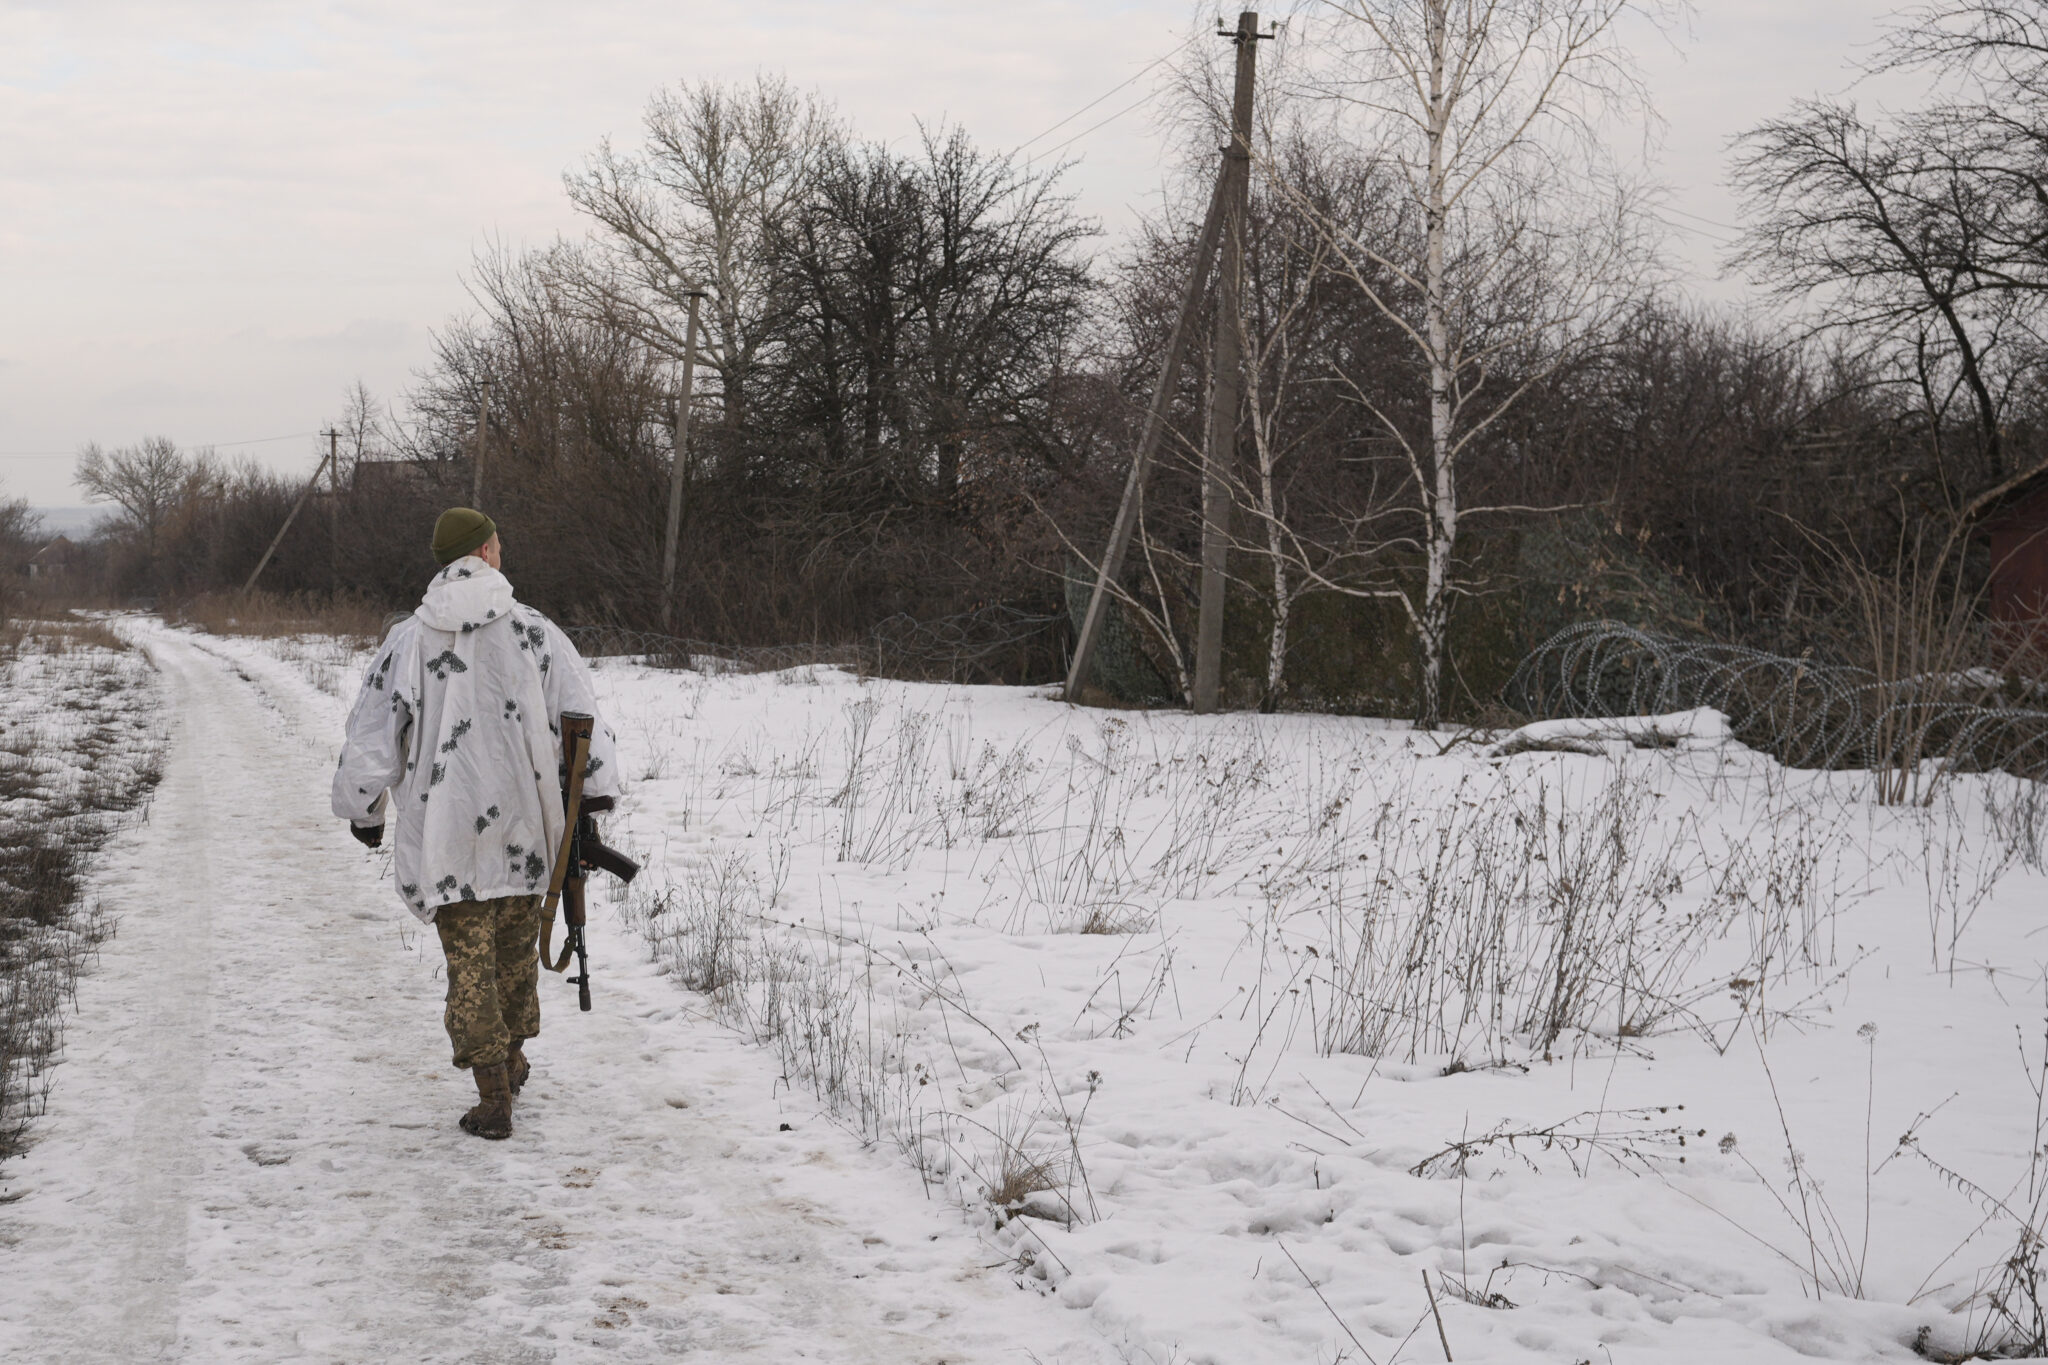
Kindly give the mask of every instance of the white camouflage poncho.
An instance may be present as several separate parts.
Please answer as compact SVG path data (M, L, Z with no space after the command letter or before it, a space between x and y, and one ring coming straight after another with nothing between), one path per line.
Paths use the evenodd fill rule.
M394 626L374 657L348 721L347 736L332 787L333 813L365 828L382 822L387 789L396 796L395 875L401 897L416 916L429 923L441 904L544 892L562 833L559 718L563 710L599 715L587 670L565 635L540 612L516 602L508 580L478 557L459 558L436 575L415 614ZM616 795L618 776L613 734L599 717L594 727L584 792L592 796Z

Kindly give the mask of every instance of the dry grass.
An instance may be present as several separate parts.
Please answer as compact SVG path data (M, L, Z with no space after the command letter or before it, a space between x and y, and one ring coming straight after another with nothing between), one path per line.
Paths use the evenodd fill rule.
M67 612L13 618L0 628L0 657L8 657L25 647L60 656L75 650L102 650L120 653L132 647L102 620Z
M1033 1212L1032 1196L1042 1194L1057 1194L1068 1181L1069 1151L1040 1140L1031 1113L1012 1109L991 1131L995 1140L995 1158L986 1174L983 1196L990 1208L997 1211L999 1223L1010 1217Z
M366 648L381 638L387 610L363 597L343 593L330 598L301 594L283 595L257 591L245 596L229 592L206 593L187 600L166 612L170 620L218 635L275 638L308 635L332 636Z

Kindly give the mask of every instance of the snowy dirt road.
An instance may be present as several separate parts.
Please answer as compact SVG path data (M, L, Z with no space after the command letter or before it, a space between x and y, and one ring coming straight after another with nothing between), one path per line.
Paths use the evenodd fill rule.
M32 1153L9 1169L0 1218L0 1359L11 1361L329 1361L806 1360L866 1362L1109 1361L1082 1318L1017 1288L973 1232L889 1153L865 1150L776 1083L772 1058L679 1015L686 1000L592 904L596 1011L579 1016L569 987L544 979L544 1031L512 1141L484 1144L454 1127L470 1087L447 1063L438 946L400 911L380 857L366 857L325 810L340 704L292 674L156 625L129 627L163 673L173 734L150 818L111 845L94 886L119 926L81 990L53 1100Z

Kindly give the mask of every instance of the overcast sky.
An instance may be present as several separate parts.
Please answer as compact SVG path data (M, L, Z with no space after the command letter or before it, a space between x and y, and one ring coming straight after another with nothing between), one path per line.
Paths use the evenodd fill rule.
M1199 9L1171 0L984 0L894 5L756 0L740 4L422 0L333 3L0 1L0 493L54 506L82 501L70 482L72 454L84 440L120 445L154 433L310 473L314 430L338 413L343 388L359 377L388 399L428 357L431 330L468 306L462 279L474 250L493 238L518 246L580 232L559 179L605 136L631 144L649 92L678 78L743 78L767 68L827 94L863 135L897 139L919 119L952 118L988 147L1021 144L1185 42ZM1726 139L1800 95L1846 88L1850 59L1893 5L1882 0L1701 0L1688 32L1668 41L1643 32L1635 47L1667 125L1658 172L1669 187L1682 262L1703 294L1731 296L1712 276L1734 209L1724 186ZM1071 145L1081 206L1117 234L1156 201L1165 167L1160 133L1141 105ZM1154 87L1147 76L1033 147L1038 151L1123 110Z

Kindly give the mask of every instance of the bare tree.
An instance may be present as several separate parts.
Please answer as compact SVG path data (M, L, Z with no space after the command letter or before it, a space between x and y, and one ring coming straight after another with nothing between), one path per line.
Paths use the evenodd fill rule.
M389 445L387 436L388 414L363 381L359 378L345 390L342 414L333 424L338 433L338 466L334 473L337 487L351 484L354 467L363 460L380 458Z
M844 137L830 106L776 76L760 75L751 86L687 83L654 96L645 115L646 140L637 155L602 144L581 173L564 177L570 200L600 228L586 252L557 252L552 262L571 299L612 321L674 361L684 354L688 290L708 290L699 355L717 384L729 428L744 426L764 353L773 343L784 309L773 246L805 204L823 159Z
M1807 100L1744 134L1736 175L1750 221L1732 263L1805 313L1813 332L1851 338L1880 361L1882 379L1905 398L1908 440L1925 445L1928 460L1915 490L1918 514L1936 516L1951 528L1937 552L1916 554L1916 571L1942 576L1980 511L2048 464L2024 439L2048 336L2048 10L2036 0L1940 0L1899 15L1870 67L1930 71L1938 83L1926 107L1874 118L1843 99Z
M31 507L26 498L0 496L0 554L17 554L23 551L37 539L40 533L42 519Z
M141 542L152 574L157 563L159 538L194 471L192 462L179 452L174 442L164 437L147 437L135 446L106 450L94 441L81 448L73 479L94 502L111 502L120 508Z
M1427 402L1420 421L1385 403L1350 375L1353 398L1369 408L1407 461L1421 524L1422 582L1394 587L1331 583L1331 588L1398 599L1418 636L1421 669L1417 724L1433 728L1442 718L1446 644L1461 521L1496 508L1465 507L1460 497L1459 468L1513 405L1548 376L1600 345L1640 295L1653 261L1638 197L1611 167L1596 130L1604 114L1646 110L1646 99L1615 33L1623 14L1648 7L1634 0L1329 0L1321 52L1304 81L1397 175L1401 219L1388 235L1368 240L1339 222L1324 222L1337 266L1407 337ZM1268 180L1285 189L1286 168L1261 159Z
M914 396L933 458L932 484L942 498L960 491L967 457L1009 443L1036 444L1048 393L1085 314L1092 281L1080 245L1100 229L1075 213L1072 196L1059 188L1063 164L1036 171L1010 156L982 153L958 126L922 129L922 154L911 173L916 205L906 290L912 301Z
M2048 131L2024 119L2048 98L2048 9L2038 0L1935 0L1903 10L1891 18L1883 41L1869 67L1873 71L1910 69L1929 71L1957 82L1959 94L2002 123L2008 120L2030 140L2037 141Z
M781 254L790 323L773 365L775 417L821 430L822 474L841 482L834 500L845 496L847 475L896 501L929 497L948 503L1006 455L1045 453L1049 398L1088 303L1091 279L1079 246L1095 231L1057 186L1062 167L1032 171L1009 156L984 153L958 127L922 129L920 155L900 156L879 143L860 144L835 152L819 175L814 200L794 222Z
M1941 499L1953 513L1969 489L2006 476L2001 427L2035 335L2041 301L1988 280L1978 266L1985 185L1964 166L1967 151L1945 143L1940 128L1921 119L1891 130L1866 122L1852 104L1803 100L1788 116L1760 125L1745 135L1736 175L1751 221L1733 263L1787 301L1812 304L1814 329L1856 335L1888 349L1895 381L1917 391L1936 461ZM1945 438L1966 431L1971 450L1953 451Z
M17 592L19 579L40 535L41 519L32 509L25 498L0 496L0 625L4 625Z

